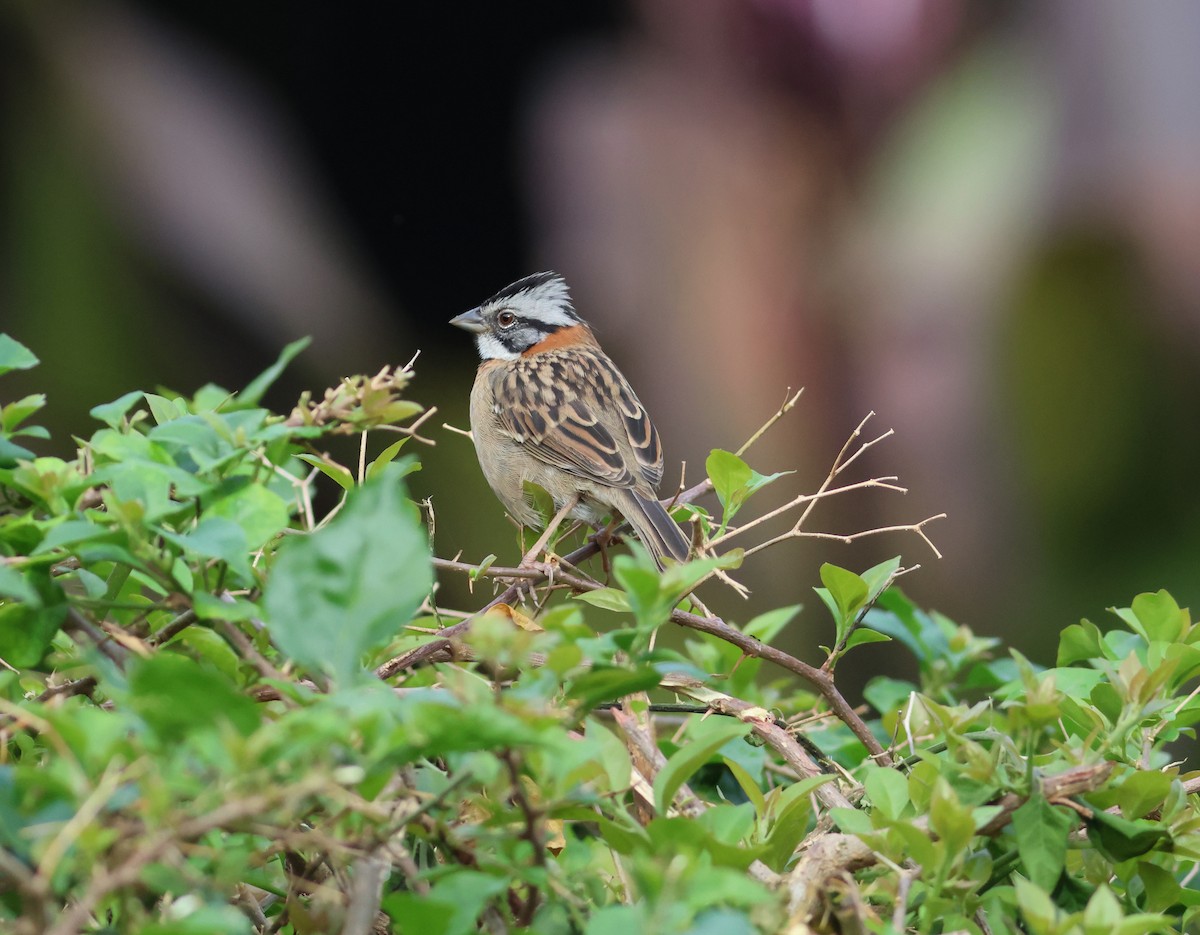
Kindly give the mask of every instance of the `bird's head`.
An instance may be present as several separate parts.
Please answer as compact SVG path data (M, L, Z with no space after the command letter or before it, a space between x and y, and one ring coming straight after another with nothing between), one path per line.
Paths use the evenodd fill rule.
M554 336L584 324L572 305L567 285L559 274L550 271L532 274L505 287L478 306L452 319L450 323L475 334L477 346L482 359L514 360Z

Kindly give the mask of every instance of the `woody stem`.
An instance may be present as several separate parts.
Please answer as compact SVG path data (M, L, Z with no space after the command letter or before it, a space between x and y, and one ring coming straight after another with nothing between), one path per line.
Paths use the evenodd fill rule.
M520 563L520 567L529 567L535 563L559 525L577 505L579 501L579 494L574 494L566 501L547 525L544 531L531 549L527 551Z

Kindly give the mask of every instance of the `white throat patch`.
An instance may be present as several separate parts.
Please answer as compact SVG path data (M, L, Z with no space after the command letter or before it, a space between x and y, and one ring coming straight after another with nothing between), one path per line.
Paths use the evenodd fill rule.
M489 333L481 333L476 337L477 348L481 358L485 360L492 359L515 360L519 358L519 354L509 349L493 335Z

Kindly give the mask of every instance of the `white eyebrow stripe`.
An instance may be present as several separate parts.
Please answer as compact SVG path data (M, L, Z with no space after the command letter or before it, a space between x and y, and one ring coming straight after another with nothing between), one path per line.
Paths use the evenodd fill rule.
M568 288L564 280L557 276L549 280L497 300L494 307L498 309L507 308L521 317L552 327L562 327L577 324L580 320L572 305Z
M570 326L578 323L578 317L564 310L560 304L546 301L539 298L528 304L516 302L511 303L509 307L521 317L549 326Z

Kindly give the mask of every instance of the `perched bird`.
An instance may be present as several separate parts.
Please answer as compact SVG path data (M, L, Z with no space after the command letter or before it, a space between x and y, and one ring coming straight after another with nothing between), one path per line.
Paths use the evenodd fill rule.
M526 498L525 481L546 489L560 513L555 522L567 515L598 527L605 515L617 511L628 521L661 568L665 556L683 562L689 553L689 541L658 500L656 491L663 474L664 458L657 431L635 393L574 308L565 281L555 272L540 272L508 285L477 307L452 319L450 323L474 333L481 359L471 395L470 420L478 458L485 477L510 514L525 526L541 526L541 517Z

